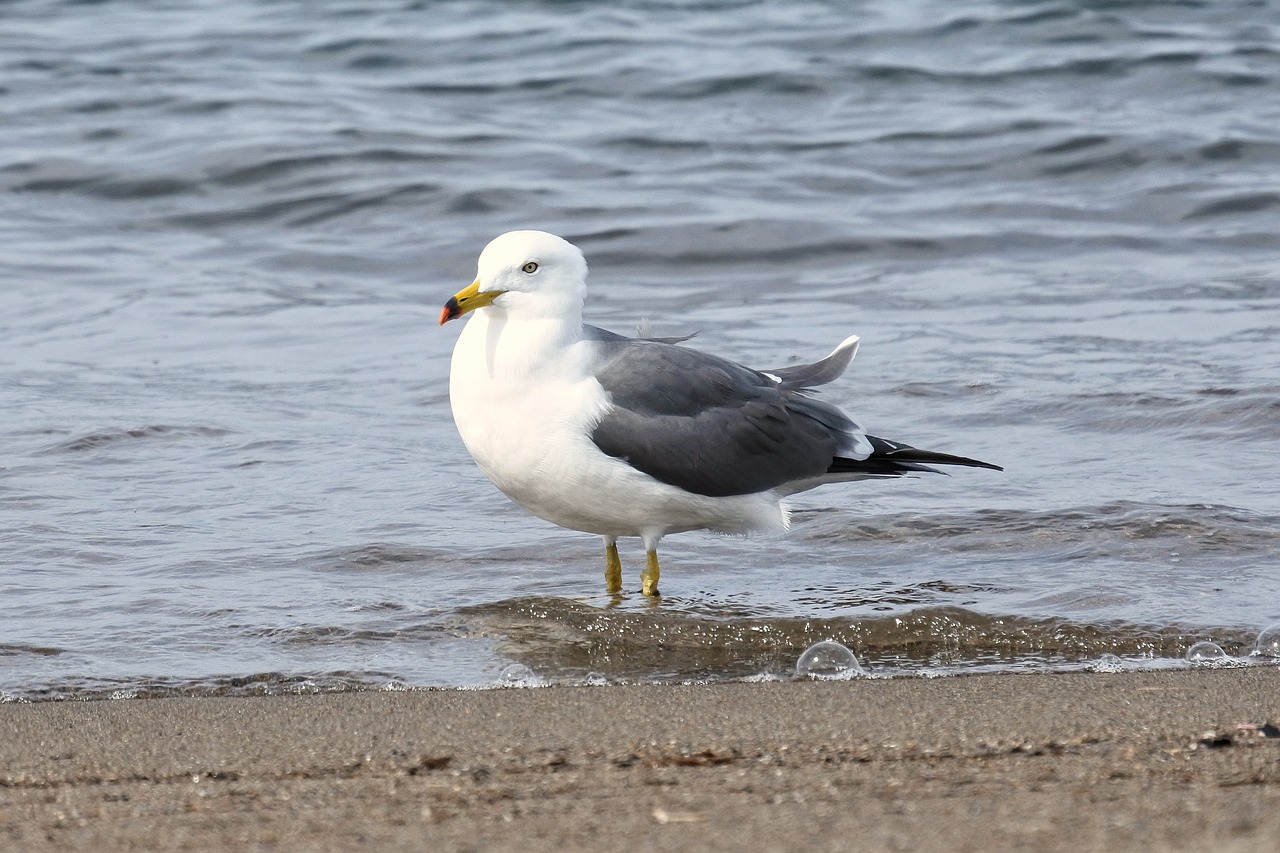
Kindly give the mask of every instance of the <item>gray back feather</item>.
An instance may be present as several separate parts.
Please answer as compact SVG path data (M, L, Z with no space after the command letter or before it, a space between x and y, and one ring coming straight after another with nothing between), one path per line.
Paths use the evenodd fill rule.
M863 435L859 426L833 406L812 399L799 392L803 378L812 383L829 381L847 366L850 354L837 369L830 363L840 351L822 362L771 371L781 382L726 359L658 341L628 338L588 326L584 332L596 348L595 373L613 406L596 427L591 438L604 453L622 460L656 479L694 493L717 497L755 493L825 476L835 456L856 445Z

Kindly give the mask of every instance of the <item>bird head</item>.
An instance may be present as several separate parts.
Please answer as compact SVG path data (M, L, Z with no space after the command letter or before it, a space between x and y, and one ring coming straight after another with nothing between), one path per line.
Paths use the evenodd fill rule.
M524 230L504 233L490 242L479 256L476 280L448 300L439 316L442 324L475 310L492 306L515 318L561 317L580 311L585 294L587 267L583 254L577 247L557 236L541 231Z

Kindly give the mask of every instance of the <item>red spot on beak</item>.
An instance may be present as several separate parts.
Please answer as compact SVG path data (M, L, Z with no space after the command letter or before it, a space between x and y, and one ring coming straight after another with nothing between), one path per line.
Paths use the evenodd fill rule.
M447 322L460 316L459 306L456 298L451 297L442 309L439 320L439 324L443 325Z

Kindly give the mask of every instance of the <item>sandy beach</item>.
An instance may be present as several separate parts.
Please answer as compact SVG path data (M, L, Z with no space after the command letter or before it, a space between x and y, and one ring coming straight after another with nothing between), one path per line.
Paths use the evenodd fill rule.
M894 850L1163 850L1272 851L1280 848L1280 739L1267 723L1280 723L1280 669L1268 666L1232 670L1102 674L1019 674L846 682L560 688L12 704L0 705L0 847L11 850Z

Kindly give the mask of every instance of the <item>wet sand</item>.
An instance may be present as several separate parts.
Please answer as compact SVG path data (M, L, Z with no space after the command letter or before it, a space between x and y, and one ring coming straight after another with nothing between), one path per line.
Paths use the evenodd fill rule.
M1020 674L850 682L564 688L18 704L0 705L0 849L25 850L949 850L1163 850L1274 851L1280 848L1280 738L1264 724L1280 722L1280 668L1267 666L1233 670L1103 674Z

